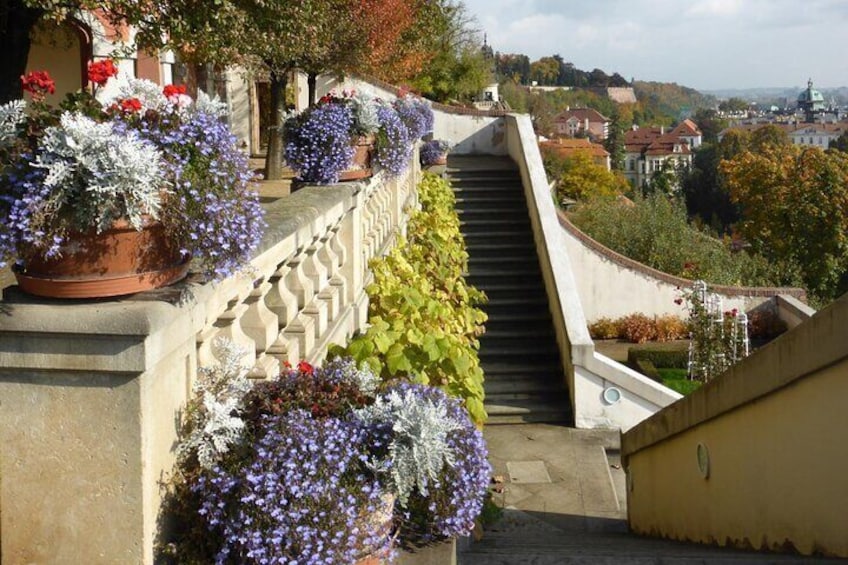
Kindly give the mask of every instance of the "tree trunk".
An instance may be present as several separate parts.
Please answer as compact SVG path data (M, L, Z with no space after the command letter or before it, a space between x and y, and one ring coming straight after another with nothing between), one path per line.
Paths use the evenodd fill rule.
M265 179L270 180L277 180L281 178L283 169L282 138L283 117L286 111L285 96L288 72L279 72L271 71L270 76L270 110L271 114L269 122L270 126L265 172Z
M7 0L0 3L0 51L3 55L0 64L0 104L22 97L22 93L20 77L25 73L30 46L30 33L33 27L43 13L43 10L29 8L25 6L22 0Z
M307 74L308 96L308 103L310 107L315 106L317 99L317 73L310 72Z

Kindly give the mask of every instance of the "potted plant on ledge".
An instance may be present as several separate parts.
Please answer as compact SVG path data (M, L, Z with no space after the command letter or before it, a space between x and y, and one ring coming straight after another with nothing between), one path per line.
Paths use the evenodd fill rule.
M372 565L393 561L397 544L404 547L425 545L468 533L481 509L491 473L483 438L459 403L435 387L406 383L382 384L368 369L359 369L350 358L337 358L318 368L302 362L272 380L252 383L239 363L242 354L230 343L219 341L221 365L202 371L184 424L173 496L169 497L174 522L180 525L173 539L162 547L162 559L169 563L350 563Z
M447 164L447 155L450 149L450 144L443 140L431 140L423 143L420 149L420 162L423 167L429 167L442 166Z
M298 181L321 185L370 177L374 164L388 176L398 176L408 167L413 145L417 138L412 135L394 106L365 96L344 92L339 96L332 93L322 98L319 103L288 119L284 128L284 156L286 163L296 172Z
M87 298L123 295L170 284L186 276L191 258L204 273L217 278L231 275L251 257L265 226L257 194L249 188L252 174L227 125L222 121L223 105L200 93L197 102L186 96L184 87L167 86L163 89L150 81L131 79L117 82L115 65L108 59L88 66L92 90L70 93L58 108L48 106L43 97L55 88L47 72L33 72L21 79L31 101L17 100L0 106L0 158L4 164L0 174L0 266L15 260L14 271L22 289L32 294L54 297ZM109 90L100 88L112 79Z

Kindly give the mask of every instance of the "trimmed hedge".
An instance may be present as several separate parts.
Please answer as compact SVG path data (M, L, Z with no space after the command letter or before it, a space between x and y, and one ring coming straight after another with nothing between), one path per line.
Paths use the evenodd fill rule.
M642 347L631 347L628 351L628 364L633 367L637 367L639 361L649 361L653 366L655 372L657 367L687 369L689 357L688 349L679 349L659 348L647 346Z

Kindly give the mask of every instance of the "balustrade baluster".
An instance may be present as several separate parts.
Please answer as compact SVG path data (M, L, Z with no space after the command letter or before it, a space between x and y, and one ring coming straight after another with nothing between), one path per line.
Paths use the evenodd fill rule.
M264 374L266 378L274 376L279 373L280 365L279 360L271 356L267 353L276 341L279 334L279 318L268 308L264 298L274 286L269 282L263 282L255 286L245 302L248 308L241 320L241 326L244 331L256 344L256 369Z

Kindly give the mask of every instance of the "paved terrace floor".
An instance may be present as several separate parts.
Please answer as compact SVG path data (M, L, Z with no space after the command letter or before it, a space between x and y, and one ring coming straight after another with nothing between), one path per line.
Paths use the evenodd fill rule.
M761 553L639 537L627 532L625 477L619 461L619 435L617 431L581 430L552 424L490 425L484 431L495 476L504 482L493 485L493 499L503 510L502 517L483 532L482 539L464 544L458 559L459 565L671 564L698 564L835 563L839 560Z

